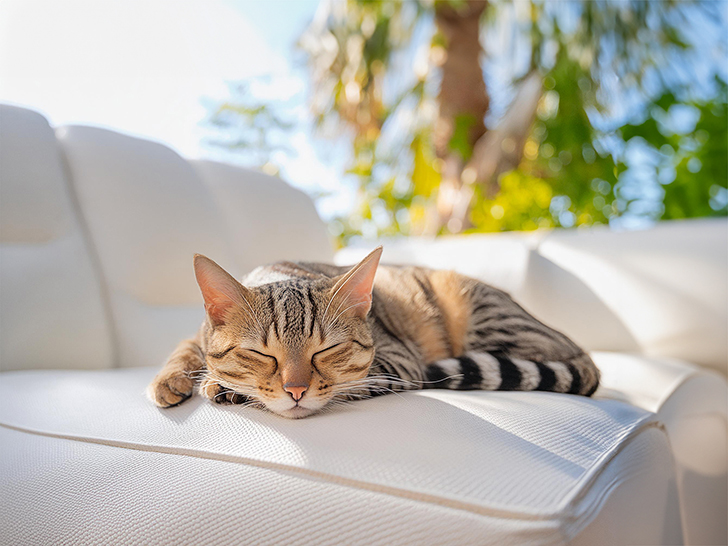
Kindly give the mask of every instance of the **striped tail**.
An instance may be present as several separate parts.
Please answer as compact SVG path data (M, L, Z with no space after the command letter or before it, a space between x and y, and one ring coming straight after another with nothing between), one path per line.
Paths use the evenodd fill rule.
M548 391L591 396L597 389L599 382L599 372L590 357L584 353L564 361L554 361L538 362L509 357L499 352L467 352L460 357L441 360L427 366L425 371L427 380L426 388L444 388L456 390L495 390Z

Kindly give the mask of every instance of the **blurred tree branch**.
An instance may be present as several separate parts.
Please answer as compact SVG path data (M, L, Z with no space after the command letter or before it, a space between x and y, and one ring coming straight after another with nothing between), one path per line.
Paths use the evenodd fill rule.
M351 142L351 159L347 173L358 181L357 208L341 218L343 240L360 235L433 234L598 224L626 216L648 218L727 214L725 154L717 152L725 137L725 74L705 54L726 58L725 21L711 2L666 0L661 2L586 0L567 2L489 0L419 0L411 2L377 2L366 0L324 0L299 44L307 59L312 85L310 105L321 135ZM686 116L696 118L692 128L672 129L670 119ZM706 85L697 82L696 66L714 78Z

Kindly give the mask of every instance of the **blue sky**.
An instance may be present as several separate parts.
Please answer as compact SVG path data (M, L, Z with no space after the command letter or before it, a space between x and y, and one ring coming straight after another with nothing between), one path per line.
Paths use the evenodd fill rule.
M53 125L84 124L100 126L162 142L187 157L204 157L234 161L240 159L205 145L202 140L210 132L199 124L208 114L205 105L229 97L227 82L272 77L271 84L253 86L250 91L268 99L277 95L289 100L301 118L307 117L305 68L297 65L292 52L296 41L315 14L319 0L127 0L123 2L100 2L96 0L0 0L0 101L29 107L44 113ZM278 157L284 177L294 185L310 190L339 193L338 199L319 202L319 207L326 217L347 204L338 178L341 167L321 160L309 134L303 129L289 136L293 157Z
M272 50L281 55L288 56L297 38L311 20L319 4L319 0L226 0L224 3L229 5L241 13L264 37L268 46Z

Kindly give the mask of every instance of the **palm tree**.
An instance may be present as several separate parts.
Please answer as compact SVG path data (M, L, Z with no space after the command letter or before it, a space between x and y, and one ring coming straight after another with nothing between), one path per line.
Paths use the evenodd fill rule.
M378 232L438 233L523 227L526 216L533 216L526 227L603 222L622 213L618 179L625 167L603 141L632 118L618 108L630 100L643 110L670 91L675 102L694 100L690 93L677 96L690 76L676 77L675 66L704 50L685 37L697 23L724 25L714 5L706 3L583 0L579 2L511 2L474 0L379 2L360 0L323 1L314 20L299 42L308 59L313 85L311 106L323 131L339 130L352 139L351 172L359 177L360 220L377 223ZM484 61L512 64L506 77L513 100L493 118L489 90L494 77L483 70ZM531 199L500 203L512 188L533 189ZM483 47L490 37L500 35L500 47ZM361 230L356 221L348 228L351 235ZM606 127L617 118L622 125ZM644 79L652 74L659 84Z

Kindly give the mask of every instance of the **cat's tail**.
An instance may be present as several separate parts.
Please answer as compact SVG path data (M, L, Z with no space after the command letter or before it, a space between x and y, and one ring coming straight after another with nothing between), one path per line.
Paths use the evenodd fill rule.
M444 388L456 390L497 390L548 391L592 396L599 384L599 371L589 356L583 353L571 358L560 361L551 361L539 362L510 357L500 352L467 352L460 357L441 360L427 366L425 388Z

